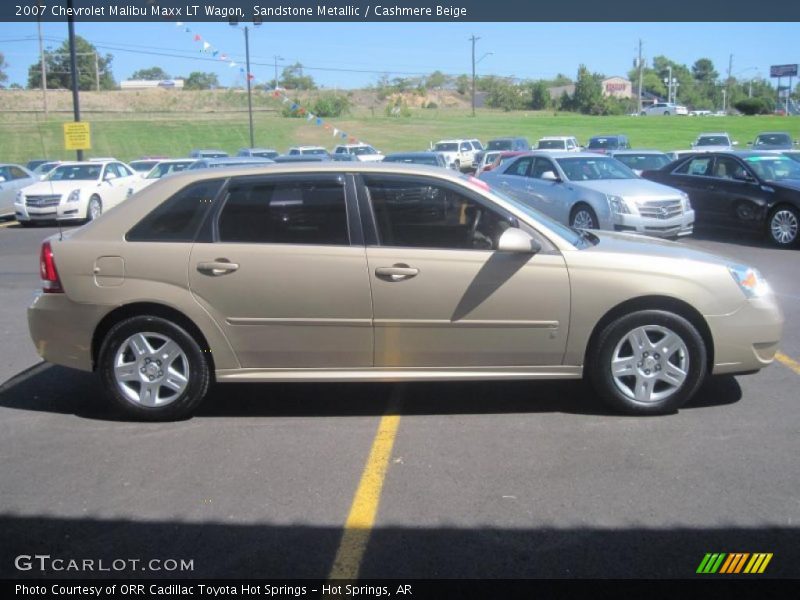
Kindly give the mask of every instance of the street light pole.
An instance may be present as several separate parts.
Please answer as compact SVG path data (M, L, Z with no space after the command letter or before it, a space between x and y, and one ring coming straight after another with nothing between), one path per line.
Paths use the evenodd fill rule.
M278 55L274 55L273 57L274 61L274 88L277 90L279 86L278 81L278 60L283 61L284 59Z
M472 116L474 117L476 113L475 110L476 76L475 45L480 38L473 34L470 39L472 46L472 70L471 93L471 102Z

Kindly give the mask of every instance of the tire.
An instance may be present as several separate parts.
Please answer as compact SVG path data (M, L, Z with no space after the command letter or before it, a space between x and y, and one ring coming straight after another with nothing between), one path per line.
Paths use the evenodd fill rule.
M459 160L455 160L454 163L454 169L459 172L461 171L461 164Z
M618 318L602 330L587 355L586 373L594 389L607 405L618 412L633 415L656 415L672 413L684 405L697 391L706 376L707 351L702 338L697 330L688 320L674 313L658 310L643 310ZM662 342L669 343L668 356L664 354ZM614 371L615 362L618 370Z
M662 114L664 114L664 116L670 116L671 113L668 111L666 111Z
M87 207L86 218L86 222L90 222L94 220L102 214L102 202L99 196L93 195L90 199Z
M771 212L767 221L767 235L774 246L788 248L797 244L800 233L800 211L793 206L785 205L780 205Z
M647 112L643 110L644 111L641 111L640 115L643 116L647 116Z
M37 226L35 225L37 224L32 221L18 221L18 223L21 227L26 228L31 228Z
M570 214L570 226L582 229L599 229L599 222L595 213L591 207L584 203L579 203L574 206Z
M206 395L210 382L210 370L202 349L195 339L181 327L163 318L143 315L126 319L113 326L106 336L99 352L97 368L110 399L117 410L127 417L138 420L157 421L179 420L191 416Z

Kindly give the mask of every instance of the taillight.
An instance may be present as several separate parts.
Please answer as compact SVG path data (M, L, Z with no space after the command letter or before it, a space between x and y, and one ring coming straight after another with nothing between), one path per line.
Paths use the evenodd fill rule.
M63 289L60 280L55 263L51 246L50 241L46 241L42 244L40 256L40 273L44 293L63 293Z

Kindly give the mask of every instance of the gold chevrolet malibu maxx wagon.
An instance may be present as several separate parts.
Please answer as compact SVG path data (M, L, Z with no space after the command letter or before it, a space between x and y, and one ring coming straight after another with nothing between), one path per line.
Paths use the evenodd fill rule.
M642 415L674 411L692 397L707 374L752 372L771 364L781 336L783 318L772 291L755 269L681 245L627 234L569 229L478 181L443 169L402 165L311 163L184 172L161 179L88 225L44 241L41 251L42 290L29 309L30 332L39 352L47 361L100 374L112 402L131 417L166 420L189 416L205 396L210 382L562 379L588 377L599 397L618 410Z

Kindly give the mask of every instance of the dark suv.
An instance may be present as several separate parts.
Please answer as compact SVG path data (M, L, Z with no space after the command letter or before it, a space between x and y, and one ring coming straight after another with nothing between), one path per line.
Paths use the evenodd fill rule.
M604 135L602 136L595 136L590 139L586 147L586 151L603 154L609 151L629 149L631 147L627 136L623 135Z
M480 165L483 157L487 152L506 151L527 151L531 150L531 146L526 137L503 137L489 140L485 148L475 154L475 158L474 165Z

